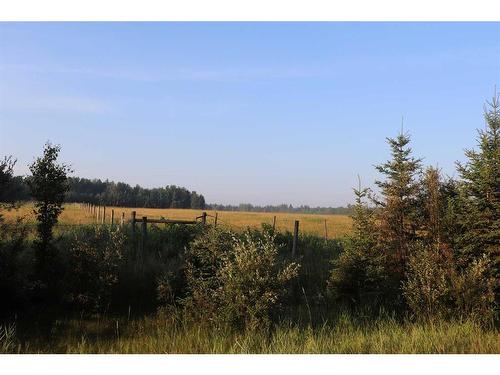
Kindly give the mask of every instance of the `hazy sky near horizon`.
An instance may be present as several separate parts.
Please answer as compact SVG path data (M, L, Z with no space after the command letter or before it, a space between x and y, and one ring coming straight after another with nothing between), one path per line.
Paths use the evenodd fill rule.
M423 157L425 165L438 165L448 175L455 175L454 161L463 159L463 148L475 146L476 128L483 127L483 105L500 82L500 23L96 23L0 23L0 155L12 155L17 159L16 174L28 174L27 165L39 154L46 140L62 145L61 160L71 164L77 176L115 180L149 187L176 184L203 193L208 202L337 206L353 201L351 187L357 184L357 173L368 186L379 177L373 166L390 158L385 137L398 134L404 115L404 129L412 135L412 145L416 156Z

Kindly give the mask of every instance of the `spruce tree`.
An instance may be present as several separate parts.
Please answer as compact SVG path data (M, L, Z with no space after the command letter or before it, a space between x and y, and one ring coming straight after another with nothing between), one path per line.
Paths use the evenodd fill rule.
M500 250L500 97L495 94L492 100L485 105L484 115L486 126L485 130L478 129L478 151L471 149L464 151L468 160L464 164L456 163L461 179L461 192L465 214L461 218L464 231L459 244L460 255L468 263L478 258L484 253L490 256L494 262L498 273Z
M421 171L421 159L412 157L412 150L409 146L410 136L402 132L395 138L386 138L391 149L392 159L383 164L376 166L377 170L386 177L384 181L376 181L376 185L380 188L381 199L373 199L380 208L381 239L384 243L387 254L394 263L395 271L404 276L405 262L411 243L416 238L416 231L419 226L418 194L420 187L417 178Z
M358 189L353 189L356 197L352 215L353 225L353 233L345 239L342 253L333 263L333 268L328 283L329 288L335 298L349 305L378 306L385 302L393 302L395 294L391 276L386 268L386 257L379 245L379 233L374 208L367 205L366 200L371 194L370 189L361 187L360 182Z
M424 218L423 222L426 236L430 242L434 244L439 248L441 244L441 238L442 210L440 189L441 183L440 171L436 168L432 167L428 167L425 171L422 182L423 204L422 206L424 210L422 217Z

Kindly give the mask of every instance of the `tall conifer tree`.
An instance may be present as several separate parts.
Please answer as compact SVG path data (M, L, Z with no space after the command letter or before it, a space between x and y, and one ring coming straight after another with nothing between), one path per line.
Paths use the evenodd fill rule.
M419 184L417 178L421 171L421 159L412 157L412 150L409 146L410 136L402 132L395 138L386 138L391 149L392 159L383 164L376 166L377 170L386 177L384 181L375 181L381 192L382 200L374 199L380 207L381 238L385 243L386 250L392 258L398 271L404 275L405 261L411 243L415 238L416 231L419 225L419 215L417 207L417 196L419 192Z
M466 261L471 261L486 253L494 260L497 277L499 268L500 248L500 97L495 93L493 98L485 107L484 116L487 127L483 130L478 130L478 151L470 149L464 152L468 160L463 164L457 163L458 171L462 180L461 187L463 198L463 202L466 214L462 217L464 232L460 242L460 253Z

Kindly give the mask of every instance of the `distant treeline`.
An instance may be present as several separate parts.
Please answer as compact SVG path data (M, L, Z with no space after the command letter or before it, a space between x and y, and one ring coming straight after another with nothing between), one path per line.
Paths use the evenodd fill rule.
M260 212L288 212L299 213L322 214L329 214L348 215L352 214L352 206L347 204L347 207L311 207L307 205L302 205L294 208L292 205L283 204L274 206L270 205L262 206L257 206L247 203L242 203L238 205L229 205L213 204L207 205L207 208L219 211L237 211Z
M69 190L66 195L66 202L84 202L111 206L132 207L163 208L177 208L210 209L221 211L273 212L280 212L351 215L352 211L351 205L344 207L311 207L307 205L303 205L296 207L286 204L261 206L244 203L237 205L206 204L204 196L194 191L190 191L185 188L174 185L169 185L165 187L148 189L137 185L133 187L126 183L105 180L74 177L68 177ZM9 186L0 193L0 202L31 201L31 194L27 182L27 177L17 176L12 178Z
M112 206L133 207L164 208L185 208L204 209L206 205L203 195L199 194L194 191L190 191L185 188L174 185L158 188L144 188L138 185L134 187L122 182L101 181L100 179L90 179L74 177L68 177L69 190L66 195L66 202L85 202ZM31 196L26 177L17 176L13 178L7 190L0 192L0 201L6 202L31 200Z

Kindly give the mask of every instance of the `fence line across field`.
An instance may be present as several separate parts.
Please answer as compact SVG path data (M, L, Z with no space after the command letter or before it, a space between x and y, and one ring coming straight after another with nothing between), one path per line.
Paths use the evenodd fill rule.
M135 237L137 231L136 224L141 222L141 242L140 244L141 250L145 248L145 243L147 239L147 224L169 224L192 225L200 223L203 225L207 225L207 216L214 219L213 223L214 227L217 227L219 220L231 227L243 228L220 219L217 211L214 216L203 211L201 215L192 220L166 219L167 218L156 219L143 216L139 220L137 217L137 213L134 209L131 213L131 217L130 222L131 226L132 236ZM106 224L106 206L96 205L88 203L82 203L81 207L91 214L98 223ZM299 236L299 220L294 220L292 251L292 256L296 257L298 248ZM110 225L114 227L114 209L111 209L110 221ZM276 229L277 217L274 214L272 223L273 233ZM123 227L125 223L125 212L122 212L120 223L120 227ZM325 241L328 239L326 218L324 222L325 234Z
M115 226L123 227L131 221L135 223L142 221L142 215L141 219L137 218L132 218L126 221L126 211L131 210L122 211L114 207L109 207L102 205L87 203L79 203L79 207L86 211L94 223L105 224L109 224ZM233 229L242 230L249 227L255 227L255 223L252 225L239 225L223 219L218 211L211 214L203 211L201 215L196 217L192 220L184 219L171 219L162 217L156 218L147 217L147 223L152 224L194 224L201 221L202 224L207 224L210 218L210 225L217 227L221 224ZM272 225L273 232L284 230L288 231L292 233L295 231L295 221L285 220L285 227L278 225L278 216L274 215L269 218L268 225ZM316 234L323 235L325 241L329 241L329 231L327 219L320 219L317 223L319 230L315 230ZM55 227L70 227L85 224L85 219L74 224L57 223ZM28 223L28 226L33 226L37 223Z

